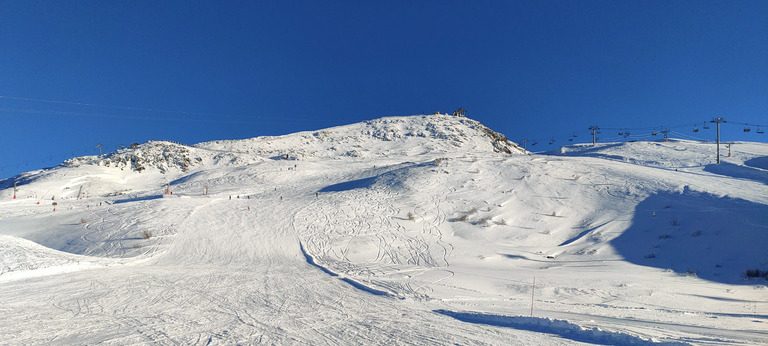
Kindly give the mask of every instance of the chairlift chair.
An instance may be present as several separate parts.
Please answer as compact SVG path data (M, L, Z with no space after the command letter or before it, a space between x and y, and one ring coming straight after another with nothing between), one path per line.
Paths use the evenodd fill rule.
M699 132L699 130L697 126L695 126L693 130L693 132Z
M704 122L703 129L710 129L710 127L707 122Z
M745 132L749 132L751 131L751 127L750 129L747 125L747 127L745 127L743 131Z
M765 133L764 132L764 130L762 128L758 127L756 131L756 133L761 134Z

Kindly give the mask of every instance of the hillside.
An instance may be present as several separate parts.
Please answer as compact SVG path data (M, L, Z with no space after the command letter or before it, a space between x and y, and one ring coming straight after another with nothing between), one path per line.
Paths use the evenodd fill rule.
M440 115L384 118L345 126L281 136L185 145L154 141L104 155L70 159L56 168L32 172L0 182L0 291L5 319L0 332L20 343L167 343L456 344L652 344L656 343L749 344L768 343L768 282L759 276L768 270L768 144L736 143L720 165L714 164L714 144L685 141L618 143L567 146L551 153L531 154L475 120ZM12 199L14 182L18 185L17 199Z

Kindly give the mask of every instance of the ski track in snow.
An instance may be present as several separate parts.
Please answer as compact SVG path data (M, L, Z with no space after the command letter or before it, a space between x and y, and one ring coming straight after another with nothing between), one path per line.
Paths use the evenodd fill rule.
M768 258L758 250L739 255L737 248L766 248L768 192L761 159L768 156L768 145L747 143L734 146L730 166L711 167L711 145L691 142L641 143L566 147L551 156L495 154L475 123L432 117L401 117L308 133L241 141L226 141L162 151L162 144L140 149L149 157L166 160L155 168L152 161L137 161L149 167L142 173L132 172L128 152L112 157L112 166L82 164L31 177L18 200L5 199L12 190L0 190L0 311L4 318L0 333L9 344L413 344L768 344L768 287L758 279L740 280L737 274L756 265L768 271ZM89 199L75 200L80 185L93 194ZM166 182L172 185L174 195L160 195ZM689 260L696 250L709 258ZM302 160L272 160L285 154ZM705 218L701 209L723 217ZM173 155L186 155L184 160L173 162ZM60 204L52 212L51 196Z

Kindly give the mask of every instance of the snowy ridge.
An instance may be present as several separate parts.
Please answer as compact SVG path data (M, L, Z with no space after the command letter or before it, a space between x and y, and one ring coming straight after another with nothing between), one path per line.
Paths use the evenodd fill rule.
M261 137L252 139L232 141L217 141L198 144L196 147L226 151L246 152L263 157L300 159L317 158L329 158L340 159L346 157L373 158L392 155L416 155L450 153L458 150L469 152L497 152L511 154L524 154L524 150L516 144L508 141L506 137L471 119L444 115L424 115L405 117L388 117L350 125L335 127L317 131L305 132L276 137Z
M69 167L77 167L83 165L95 165L136 171L141 172L147 169L157 171L161 173L180 172L186 172L200 165L205 161L224 166L243 165L261 161L263 158L250 156L240 152L208 150L202 150L194 147L172 142L162 141L149 141L151 142L136 145L132 148L124 149L109 153L102 157L96 156L77 157L66 161L62 165Z
M134 143L129 147L99 156L76 157L65 161L58 167L26 173L0 181L0 188L12 187L13 183L24 184L56 173L59 167L79 167L87 165L139 172L147 171L178 174L193 171L204 166L228 167L241 166L261 162L268 159L316 159L373 158L394 155L400 156L417 155L439 155L451 153L460 148L464 152L493 152L511 154L525 154L524 150L501 134L472 119L442 115L424 115L403 117L387 117L356 124L342 126L316 131L298 133L275 137L260 137L242 140L226 140L200 143L192 146L166 141L151 141L142 144Z
M267 343L348 344L353 343L490 344L766 344L768 273L768 144L735 143L720 165L714 164L714 144L685 141L618 143L570 146L544 155L530 154L473 120L446 116L386 117L362 123L282 136L202 143L194 146L155 141L98 157L78 158L63 166L22 175L15 201L7 181L0 193L0 299L6 302L0 334L14 335L19 343L125 343L240 344Z

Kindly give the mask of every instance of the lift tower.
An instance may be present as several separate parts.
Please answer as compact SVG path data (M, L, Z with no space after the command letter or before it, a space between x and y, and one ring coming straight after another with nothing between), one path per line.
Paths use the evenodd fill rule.
M592 144L594 145L596 142L596 133L599 129L599 127L595 125L593 125L589 127L589 131L590 129L592 132Z
M716 123L717 127L717 156L716 163L720 165L720 124L727 122L721 117L716 117L718 118L713 118L712 123Z

